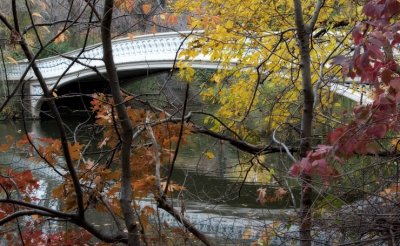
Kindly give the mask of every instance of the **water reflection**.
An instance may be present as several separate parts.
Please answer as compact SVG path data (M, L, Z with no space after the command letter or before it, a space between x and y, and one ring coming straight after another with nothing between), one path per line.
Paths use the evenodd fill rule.
M188 139L188 143L184 145L177 160L177 166L172 177L175 182L186 187L180 198L184 198L187 216L201 230L219 237L224 237L239 241L244 231L252 229L252 238L259 236L260 229L282 215L290 206L289 202L285 200L268 205L267 209L256 202L256 190L260 187L259 183L243 182L243 173L238 171L239 153L224 142L215 140L205 136L194 135ZM52 189L59 184L58 175L44 163L33 163L28 153L19 153L17 148L11 153L1 154L1 163L10 165L18 169L33 169L34 173L40 180L41 187L36 194L41 200L41 205L57 208L58 202L50 199ZM27 121L27 131L38 137L57 137L58 133L55 125L51 120L46 121ZM21 122L0 122L0 144L6 135L13 135L16 139L22 136L24 131ZM98 224L109 224L112 228L111 219L104 216L99 217L91 213L90 218ZM68 123L69 131L69 136L72 140L78 123L73 121ZM163 220L172 225L179 225L169 215L164 214ZM90 131L95 131L89 127L81 130L87 135L93 136ZM204 153L211 150L215 156L214 158L207 158ZM176 208L180 206L180 200L174 198ZM152 204L151 199L145 199L142 204ZM165 173L168 167L164 167Z

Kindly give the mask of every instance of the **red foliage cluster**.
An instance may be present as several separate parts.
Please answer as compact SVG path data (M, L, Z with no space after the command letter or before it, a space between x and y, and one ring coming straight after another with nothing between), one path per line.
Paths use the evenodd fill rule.
M334 63L341 65L343 74L352 78L359 77L360 83L370 85L373 89L374 100L372 104L356 106L353 111L354 120L345 126L336 129L328 135L328 145L320 145L299 162L293 164L290 173L296 177L303 172L308 175L315 174L319 176L326 182L338 174L332 164L335 160L343 163L339 157L348 157L355 154L376 154L380 148L376 141L386 136L389 131L400 132L400 118L398 105L400 101L400 67L396 62L394 58L397 46L400 42L400 22L394 21L400 12L400 3L396 0L375 0L366 4L363 9L363 13L367 16L367 20L355 27L352 34L355 46L354 52L352 57L339 56L334 59Z
M2 173L0 177L0 184L7 190L13 190L18 189L18 190L28 194L39 187L38 181L33 177L32 172L31 170L28 170L20 172L13 171L13 170L9 168L4 168L6 169L2 169Z
M90 233L86 231L82 230L71 230L55 232L44 232L41 227L40 223L33 223L29 222L25 225L25 229L21 233L21 235L17 235L16 233L9 233L5 236L10 245L16 245L35 246L39 245L54 246L62 245L66 246L81 245L86 245L85 243L90 241L92 237ZM23 240L23 244L21 240L21 236ZM91 244L94 245L99 245L97 244Z

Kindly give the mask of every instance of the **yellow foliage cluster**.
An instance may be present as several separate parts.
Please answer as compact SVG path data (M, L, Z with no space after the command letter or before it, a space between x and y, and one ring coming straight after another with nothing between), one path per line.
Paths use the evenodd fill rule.
M190 15L188 23L192 29L203 30L192 34L188 48L180 52L180 57L188 61L197 57L207 56L213 61L219 63L219 69L214 74L210 82L202 92L203 98L221 106L216 114L230 124L234 128L240 131L244 130L241 122L252 112L257 113L266 130L273 130L281 123L287 121L288 117L301 111L301 107L298 103L302 93L300 72L299 51L293 11L293 1L283 0L274 1L254 0L223 0L201 1L177 0L173 6L176 12ZM339 69L331 65L330 60L348 48L348 39L349 33L359 14L360 9L353 1L337 0L326 0L316 23L315 29L312 35L316 35L311 44L312 74L313 84L319 83L323 87L334 78L340 79ZM302 1L303 7L303 14L305 21L309 21L314 13L316 1ZM319 89L321 104L330 104L331 97L325 89L324 95ZM190 79L194 72L188 73L188 69L184 69L181 73L186 79ZM180 62L180 68L187 67L187 62ZM214 122L216 130L220 126Z

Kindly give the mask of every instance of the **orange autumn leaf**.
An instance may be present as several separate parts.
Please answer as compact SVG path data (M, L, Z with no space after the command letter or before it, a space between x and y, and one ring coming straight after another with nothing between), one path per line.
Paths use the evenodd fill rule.
M152 17L152 19L153 23L157 23L158 22L159 16L156 15Z
M35 214L31 215L31 217L34 221L38 221L40 217L40 215L36 215Z
M0 145L0 152L4 152L8 151L8 150L10 146L7 144L4 144Z
M212 16L211 18L211 22L214 24L218 24L220 21L220 17L218 16Z
M128 96L124 99L124 103L131 101L133 98L134 100L134 96L130 96L132 95Z
M177 191L185 190L185 187L172 182L168 185L168 189L167 192L170 193L176 191ZM160 185L162 190L165 190L166 182L161 182Z
M151 33L154 34L157 32L156 26L154 24L151 29Z
M138 180L136 180L132 183L134 188L135 194L134 194L136 198L142 198L146 197L149 193L155 189L156 178L152 175L150 175Z
M278 188L275 192L275 195L279 200L286 196L287 192L288 191L283 188L282 187Z
M144 4L143 3L142 8L144 14L149 14L151 10L152 7L151 4Z
M125 2L125 9L130 12L133 11L135 5L135 1L133 0L129 0Z
M81 149L85 146L83 145L82 145L77 142L72 144L68 142L69 152L71 156L72 160L78 160L80 159Z
M61 33L54 41L55 44L58 44L63 42L67 40L68 37L67 36L65 33Z
M62 184L58 186L52 190L52 196L55 198L60 198L64 197L66 192L65 187L66 186Z
M96 186L97 186L101 185L103 181L101 177L100 176L96 176L94 180L93 181Z
M13 142L14 138L13 136L9 135L8 135L4 138L6 138L7 143L9 143Z
M123 11L124 11L124 10L129 12L133 11L135 5L135 1L133 0L116 0L115 2L115 6L119 9Z
M131 40L131 41L135 39L136 35L133 33L128 33L127 35L129 40Z
M159 15L161 22L162 25L166 25L168 21L169 15L168 13L163 13Z
M178 24L178 17L175 15L173 14L169 16L168 19L168 23L173 26L174 25Z
M19 148L20 148L29 143L28 136L29 136L30 139L31 137L28 133L28 135L23 135L23 136L18 142L17 140L16 147Z
M188 16L185 18L187 18L186 22L187 20L187 25L190 26L192 22L192 16Z

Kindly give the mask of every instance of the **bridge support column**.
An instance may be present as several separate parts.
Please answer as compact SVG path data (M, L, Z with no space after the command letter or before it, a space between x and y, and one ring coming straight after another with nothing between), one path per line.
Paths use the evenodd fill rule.
M38 119L40 116L41 104L40 99L41 99L43 95L43 91L39 83L31 83L29 89L29 100L27 104L30 115L28 116L34 119Z

